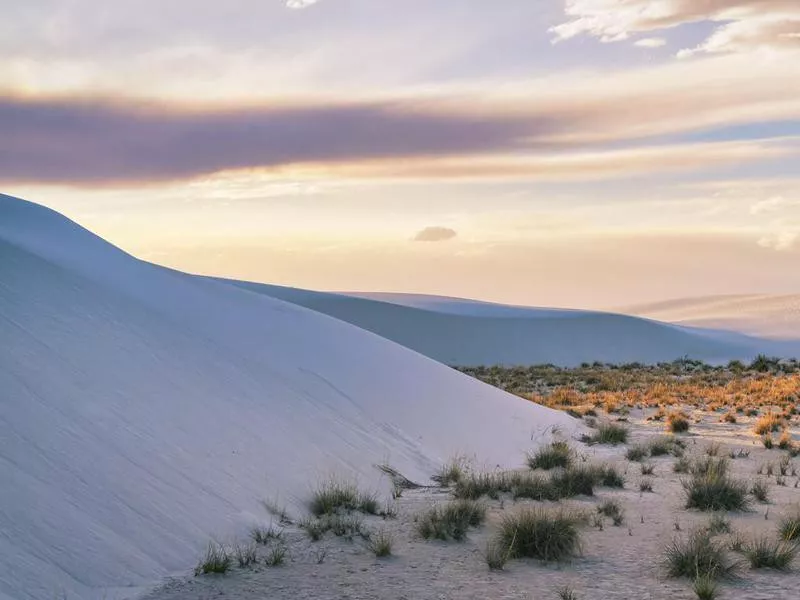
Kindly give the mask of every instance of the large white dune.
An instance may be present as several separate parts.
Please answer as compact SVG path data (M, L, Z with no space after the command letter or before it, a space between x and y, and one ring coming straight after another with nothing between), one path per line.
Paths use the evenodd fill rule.
M693 326L715 328L736 331L750 335L781 340L800 338L800 294L788 295L729 295L689 298L621 308L624 313Z
M277 500L299 514L314 483L332 474L357 478L366 486L382 485L375 464L389 463L410 478L424 481L448 456L469 452L488 465L518 465L527 449L555 426L573 427L570 417L500 392L392 342L319 313L223 283L176 272L137 260L48 209L0 194L0 565L0 599L116 598L191 566L210 536L231 536L268 517L260 501Z
M567 366L598 360L617 363L670 361L686 356L713 362L725 362L732 359L750 360L760 353L782 356L800 355L800 344L795 340L776 341L750 337L737 332L676 326L628 315L603 312L511 306L456 298L399 294L338 294L238 281L228 281L233 285L300 305L357 325L447 364L467 366L479 365L552 363Z

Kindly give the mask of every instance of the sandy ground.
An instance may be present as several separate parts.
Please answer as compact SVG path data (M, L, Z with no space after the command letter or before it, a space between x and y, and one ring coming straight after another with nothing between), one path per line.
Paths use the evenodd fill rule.
M397 502L398 517L387 521L374 516L366 520L372 530L386 529L394 536L393 557L377 559L360 539L351 542L329 535L313 544L302 530L290 527L284 532L290 558L284 566L271 567L261 564L222 575L176 578L147 596L146 600L266 599L275 600L310 598L322 600L347 599L445 600L456 599L557 599L559 587L572 586L580 600L645 600L695 598L687 580L666 579L661 565L663 548L671 539L708 522L710 514L686 510L679 475L673 472L674 456L647 459L656 465L652 493L640 493L641 466L624 459L626 447L585 446L575 441L574 447L594 461L616 462L626 469L625 490L598 489L596 496L563 503L593 511L604 499L617 498L627 511L624 525L615 528L608 519L603 530L588 526L584 529L582 556L564 565L545 565L533 560L510 561L503 572L490 572L484 560L485 547L503 514L535 502L491 501L487 524L471 532L466 542L430 542L419 539L414 530L414 517L434 503L448 501L449 494L443 489L406 490ZM705 456L705 450L711 443L720 443L720 457L740 448L750 451L749 457L731 461L733 475L749 480L764 479L769 482L769 504L754 502L751 513L727 513L735 532L750 535L775 532L781 516L800 502L800 479L788 475L785 486L777 485L775 476L757 475L758 468L771 463L776 467L786 452L765 449L752 433L748 418L737 424L718 423L718 415L707 415L685 436L688 458ZM800 571L752 570L742 563L739 579L722 583L720 598L748 600L800 598ZM635 410L630 417L633 444L663 433L663 423L645 423ZM794 460L800 473L800 458Z

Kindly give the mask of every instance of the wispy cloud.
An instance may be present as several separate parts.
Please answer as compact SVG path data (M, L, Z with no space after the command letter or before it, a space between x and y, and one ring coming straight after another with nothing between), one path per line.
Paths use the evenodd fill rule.
M306 8L315 4L320 0L286 0L286 6L291 9L301 9Z
M667 42L664 38L645 38L635 41L634 45L638 47L651 48L657 48L665 46Z
M413 240L417 242L438 242L450 240L456 237L457 233L454 229L438 226L431 226L423 229L416 233Z
M709 21L721 23L709 39L694 49L685 51L683 55L701 52L733 52L762 47L800 49L800 3L794 0L636 0L566 0L566 11L568 21L551 29L559 41L583 34L595 36L606 42L626 40L634 33L659 31L692 22Z

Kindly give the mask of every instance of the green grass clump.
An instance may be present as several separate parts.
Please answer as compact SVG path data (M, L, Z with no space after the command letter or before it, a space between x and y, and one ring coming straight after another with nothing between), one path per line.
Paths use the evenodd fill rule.
M629 435L629 428L615 423L606 422L599 424L595 432L591 435L584 435L582 439L585 443L594 444L618 445L627 443Z
M797 544L762 536L745 544L741 551L749 561L752 568L769 568L779 570L786 570L790 568L798 549Z
M598 513L610 518L615 526L621 526L624 521L624 510L618 501L614 500L607 500L598 506L597 509Z
M508 549L502 547L497 543L491 540L487 545L485 557L489 569L495 571L503 570L509 558L509 554Z
M674 538L664 551L664 564L668 577L685 577L693 579L704 576L713 579L730 576L737 566L730 559L723 543L716 541L707 530L699 529L689 533L685 538Z
M729 476L727 459L709 457L696 462L691 469L692 475L690 479L681 481L687 498L686 507L709 511L721 511L746 510L750 504L747 497L748 487L746 483L734 479Z
M282 545L277 545L272 548L268 554L265 559L265 564L268 566L282 566L285 562L288 551L286 547Z
M455 457L441 467L438 473L430 478L443 487L450 487L462 480L467 473L467 462L465 458L461 457Z
M635 445L628 448L626 452L626 458L631 461L638 462L649 456L649 450L646 446L640 445Z
M716 600L718 593L718 587L714 578L707 575L701 575L696 577L693 583L693 590L698 600Z
M529 454L527 458L527 464L532 469L539 469L548 470L559 467L566 468L572 464L573 460L573 453L567 442L563 441L555 441L550 444L539 448L534 454Z
M572 588L568 586L564 586L557 591L557 595L559 600L578 600L577 594Z
M477 527L484 522L487 509L485 504L471 500L457 500L447 504L434 506L417 519L416 531L425 539L453 540L460 541L464 540L469 527Z
M306 531L307 534L312 541L319 541L327 532L331 532L336 536L345 538L351 540L357 535L363 538L369 537L369 533L364 527L363 519L358 516L351 514L333 514L331 515L323 515L317 518L309 519L300 522L299 526Z
M255 527L251 530L250 535L251 539L257 544L261 545L265 545L269 544L271 540L278 540L282 538L283 534L283 530L272 527L262 527Z
M222 545L214 542L210 542L207 547L205 555L203 556L195 569L195 575L208 574L224 574L229 570L232 564L232 558L228 550Z
M563 561L579 554L581 547L581 538L580 527L585 521L586 517L581 513L564 509L552 510L541 508L527 508L504 517L495 541L498 547L507 553L510 558L533 558L545 561Z
M722 534L731 532L731 524L724 514L719 513L712 515L705 529L712 535Z
M596 470L589 466L579 466L554 473L550 480L550 485L553 490L553 499L570 498L579 495L593 496L594 487L598 482L598 474Z
M795 512L782 518L779 525L779 529L780 535L783 540L790 541L800 542L800 510L796 510Z
M380 558L390 556L392 552L393 538L387 531L381 530L370 538L368 546L375 556Z
M673 433L683 433L688 431L690 427L690 422L687 416L683 413L671 413L667 416L666 425L669 431Z
M257 551L255 542L248 545L242 545L236 544L233 549L234 551L234 555L240 568L244 568L257 563Z
M616 488L624 488L624 477L613 465L596 465L589 468L593 470L595 476L596 484L603 487Z
M768 484L763 480L760 479L753 482L750 489L751 494L760 502L765 503L768 501L768 497L769 491Z
M318 486L313 495L309 507L312 514L317 516L334 514L341 511L358 511L368 514L377 514L380 509L376 494L360 492L355 484L332 479Z

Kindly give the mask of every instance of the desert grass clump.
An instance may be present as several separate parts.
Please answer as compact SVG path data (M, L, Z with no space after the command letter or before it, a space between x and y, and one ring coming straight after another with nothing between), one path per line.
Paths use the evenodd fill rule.
M681 412L674 412L667 415L666 424L668 430L673 433L683 433L688 431L690 427L689 419L687 415Z
M458 500L444 505L437 505L432 507L417 519L416 529L420 536L425 539L453 540L460 541L464 540L470 527L476 527L482 524L486 517L487 505L471 500Z
M586 517L581 513L564 509L552 510L539 507L524 509L504 517L495 541L499 547L507 552L510 558L533 558L545 561L563 561L579 554L581 547L581 538L580 527L585 521Z
M753 430L756 435L763 435L778 431L784 427L784 420L782 416L775 413L770 412L759 417L756 421L753 427Z
M257 563L257 551L255 542L247 545L236 544L233 548L233 553L240 568L244 568Z
M753 482L750 489L750 493L760 502L764 503L768 502L768 497L769 491L768 484L764 481L759 479Z
M273 540L278 540L282 538L283 534L283 529L277 529L271 526L267 527L256 526L251 530L250 535L251 539L257 544L262 545L267 545Z
M705 576L715 580L732 574L737 566L730 559L723 543L715 540L707 530L698 529L690 532L687 537L676 537L668 545L664 552L664 564L667 575L674 578L685 577L692 579Z
M707 461L699 461L694 466L691 478L681 481L686 495L686 507L707 511L721 511L744 510L748 509L747 485L730 477L727 473L727 464L726 459L714 459L710 457Z
M502 548L496 541L490 541L487 545L485 555L486 562L490 570L497 571L503 570L509 559L509 552L507 548Z
M730 533L732 530L730 521L723 513L717 513L712 515L705 529L712 535L716 535Z
M393 538L389 532L382 530L371 536L368 545L368 547L375 556L381 558L390 556L392 552Z
M624 510L618 501L614 500L606 500L596 508L598 513L612 519L614 526L621 526L624 521Z
M431 479L443 487L451 487L459 481L466 475L468 468L467 460L464 457L458 456L452 459L447 463L442 466L438 473L432 476Z
M786 570L790 568L798 550L797 544L788 542L784 540L777 540L766 536L762 536L745 544L742 551L745 556L749 561L751 567L755 569L762 568L769 568L779 570Z
M595 465L590 467L594 474L595 478L596 484L602 487L615 488L624 488L624 477L617 468L609 464L605 465Z
M800 542L800 510L796 509L794 512L783 517L779 525L779 532L782 540L796 542Z
M649 492L653 492L653 485L651 480L645 478L640 481L639 488L641 493Z
M690 460L685 457L681 457L673 463L673 471L677 473L686 473L690 471L692 466Z
M267 566L282 566L285 562L288 552L287 548L283 545L275 545L270 551L265 558L264 561Z
M227 572L232 565L232 558L230 552L222 545L215 542L210 542L207 547L205 554L200 560L194 572L196 576L208 574L223 574Z
M628 448L626 452L626 458L630 461L637 462L641 461L649 455L649 450L646 446L640 445L635 445Z
M529 454L527 458L527 464L532 469L539 469L548 470L559 467L566 468L572 465L573 459L573 453L567 442L563 441L555 441L547 445L541 447L533 454Z
M718 588L717 583L714 578L707 575L701 575L696 577L693 583L693 590L698 600L716 600L718 593Z
M512 491L515 484L523 479L523 474L511 473L498 472L494 473L470 473L459 478L452 487L452 493L456 498L463 499L477 500L483 496L487 496L493 499L497 499L501 493Z
M640 467L641 473L643 475L653 475L655 470L655 465L651 463L642 463Z
M521 478L515 482L512 488L512 494L515 500L522 498L539 501L550 500L559 500L559 491L554 488L551 484L551 479L547 479L539 475L532 474L526 477Z
M762 442L765 448L768 449L772 449L774 446L774 441L771 435L772 434L765 434L762 438Z
M331 479L320 485L315 491L310 502L310 511L316 516L331 515L341 511L358 511L368 514L377 514L379 510L379 505L376 494L361 492L355 484L341 481L335 479Z
M682 456L686 445L685 441L676 437L667 435L663 435L653 438L649 443L649 452L652 457L665 456L667 455Z
M578 600L577 593L569 586L564 586L557 591L557 596L559 600Z
M552 499L571 498L578 495L592 496L594 492L594 486L599 483L598 478L598 472L590 466L584 466L582 465L554 473L550 480L550 486L552 490Z
M629 429L625 426L609 422L598 423L596 431L591 435L581 438L585 443L594 444L619 445L627 443L629 435Z

